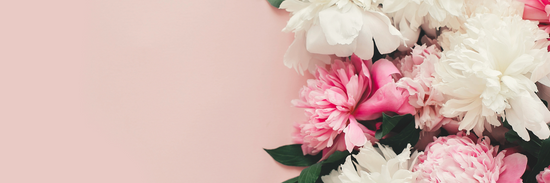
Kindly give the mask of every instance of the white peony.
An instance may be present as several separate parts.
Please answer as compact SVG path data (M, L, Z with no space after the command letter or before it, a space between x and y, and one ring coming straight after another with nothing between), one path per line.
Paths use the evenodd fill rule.
M462 119L459 129L472 130L480 137L487 125L501 126L500 117L506 119L516 132L526 141L530 140L527 129L543 140L550 136L550 131L546 123L550 121L550 113L536 95L537 88L535 83L550 70L541 69L543 65L548 65L549 54L547 50L548 43L547 38L548 34L538 28L537 23L524 20L519 16L500 17L494 14L475 14L477 15L467 20L465 33L448 33L441 60L436 66L436 73L440 76L441 82L437 84L436 88L452 98L446 102L440 112L447 117L458 117Z
M524 3L518 0L481 0L483 1L477 0L466 0L465 10L465 14L469 17L473 17L477 14L494 14L500 16L522 16L524 8Z
M285 65L295 69L300 72L309 68L311 72L317 64L326 64L330 63L330 59L321 57L315 54L325 55L324 56L333 54L339 57L347 57L354 53L362 59L371 59L374 53L374 47L373 38L380 53L384 54L393 52L399 45L403 39L399 31L392 25L390 20L387 16L380 12L376 11L377 7L372 5L371 0L285 0L280 6L281 9L285 9L293 14L283 31L291 31L295 32L295 39L285 55L284 60Z
M436 37L436 30L442 28L446 28L452 32L465 30L464 24L467 19L481 13L490 13L504 16L517 15L521 16L523 13L523 3L516 0L426 0L377 0L382 6L382 11L388 15L393 21L394 26L399 29L402 34L407 40L405 44L400 46L399 50L403 51L407 50L415 44L420 32L421 27L431 38Z
M408 183L415 182L418 173L414 173L411 171L420 153L414 152L411 157L410 144L398 155L391 149L393 148L378 144L378 148L374 148L370 143L366 143L366 145L361 148L359 154L353 155L357 162L358 163L352 161L350 156L347 157L345 163L340 166L338 170L332 170L330 174L321 177L322 181L326 183L385 183L389 182L396 183Z
M465 25L468 18L473 17L479 14L492 14L496 15L500 17L517 16L522 16L523 14L524 6L523 2L516 0L465 0L464 11L464 16L460 19L461 25L460 27L457 27L453 30L446 29L442 29L437 39L439 44L444 51L450 49L450 42L457 43L461 41L450 41L449 38L454 39L458 37L465 37L469 36L465 34L467 29ZM457 36L452 34L457 34L463 36ZM461 40L465 38L459 38Z
M397 27L408 41L407 40L406 45L398 48L403 51L407 48L406 47L410 48L415 44L420 32L420 26L432 37L435 37L435 30L443 27L447 27L451 29L458 29L462 24L462 19L465 19L464 10L464 0L378 0L382 5L382 11L387 14L393 21L395 27Z

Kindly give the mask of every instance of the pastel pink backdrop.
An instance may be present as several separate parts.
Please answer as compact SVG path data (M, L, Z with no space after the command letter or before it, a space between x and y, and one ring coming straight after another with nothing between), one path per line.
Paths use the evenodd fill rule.
M188 182L280 182L298 175L301 169L284 167L274 161L262 150L291 143L292 123L305 118L302 110L291 107L290 100L296 98L299 90L309 76L301 76L283 65L282 60L285 50L292 41L293 34L280 32L290 16L284 11L270 7L266 0L208 1L162 0L98 0L92 1L56 0L44 1L32 0L2 1L0 10L0 182L52 182L61 183L132 182L165 183Z

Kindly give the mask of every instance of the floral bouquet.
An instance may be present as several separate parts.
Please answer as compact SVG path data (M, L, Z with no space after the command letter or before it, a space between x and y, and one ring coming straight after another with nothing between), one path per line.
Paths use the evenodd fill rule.
M307 167L296 177L284 182L312 183L317 182L337 183L436 182L489 182L493 183L550 182L550 112L546 101L550 100L550 18L550 0L268 0L274 7L288 11L292 15L283 31L294 32L295 39L284 56L284 64L302 74L306 70L315 75L300 91L299 99L292 100L293 105L305 110L306 120L295 124L294 144L266 150L276 161L285 165Z

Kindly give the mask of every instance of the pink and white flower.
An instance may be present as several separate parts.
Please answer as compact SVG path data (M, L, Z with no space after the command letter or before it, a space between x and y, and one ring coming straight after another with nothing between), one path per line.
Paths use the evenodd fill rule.
M303 153L314 154L333 146L338 142L343 141L347 150L351 152L355 146L363 146L369 139L372 143L378 141L373 137L374 131L368 129L356 120L373 120L381 117L383 112L393 112L399 114L415 113L414 109L408 102L408 92L397 87L392 75L399 74L398 70L390 61L383 59L371 65L370 61L364 61L354 55L346 62L336 60L329 71L319 66L315 79L308 80L308 85L303 88L300 93L300 99L291 101L296 107L305 108L308 121L299 125L300 133L297 137L301 138ZM335 141L338 137L344 135L343 140Z
M415 119L416 127L425 131L436 131L442 126L453 120L453 119L444 117L439 111L442 106L445 102L445 96L439 91L432 86L435 80L435 71L434 66L439 60L441 56L441 51L434 45L429 46L423 45L422 46L416 45L408 55L401 59L398 59L394 61L401 71L403 76L397 83L397 86L406 89L410 95L409 102L416 110Z
M476 143L471 139L461 133L457 135L452 135L444 137L440 137L428 145L424 153L418 157L419 164L415 166L413 172L418 172L417 182L480 182L487 183L491 182L502 183L516 183L521 182L521 177L527 166L527 157L519 153L512 153L508 155L505 150L498 153L498 146L491 146L489 138L480 138Z
M294 68L299 72L309 69L313 72L316 65L320 65L329 64L326 55L335 55L339 57L347 57L355 54L363 59L371 59L374 53L374 40L380 53L384 54L393 52L403 40L401 33L392 25L390 19L384 14L377 10L377 5L373 4L372 0L286 0L281 3L280 8L291 12L292 16L283 30L288 32L293 31L295 34L295 39L287 51L284 57L284 62L287 67Z
M544 170L539 173L536 177L537 182L540 183L550 183L550 167L546 167Z

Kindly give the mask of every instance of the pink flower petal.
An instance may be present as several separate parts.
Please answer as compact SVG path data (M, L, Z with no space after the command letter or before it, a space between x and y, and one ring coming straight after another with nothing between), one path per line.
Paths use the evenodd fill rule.
M546 0L521 0L525 3L523 15L523 19L530 20L538 21L541 23L549 23L547 10L546 6L550 3Z
M351 152L355 146L363 146L367 141L367 139L364 134L363 131L359 125L360 125L353 116L350 116L350 122L349 124L344 131L345 134L346 148L349 152Z
M409 95L402 90L404 89L398 89L394 83L388 83L375 92L371 98L362 103L358 105L355 111L355 117L360 120L373 120L382 116L382 112L394 112L400 115L409 114L413 114L416 112L414 107L413 107L408 103L408 99Z
M328 101L336 105L345 105L348 99L346 92L341 89L336 87L333 87L325 91L325 96L326 96Z
M521 182L520 176L525 172L527 160L525 156L518 153L506 156L504 152L498 153L498 146L491 146L489 138L483 137L477 140L477 144L476 142L462 133L456 135L452 135L436 138L434 142L428 144L423 154L418 157L419 163L414 166L413 171L419 174L416 180L420 182L456 182L460 183L473 182Z
M347 93L348 97L347 101L348 103L348 105L355 105L360 99L364 92L364 86L363 88L364 83L363 78L359 78L357 75L353 75L350 80L346 86Z
M323 155L321 159L319 160L321 161L326 159L336 151L342 151L346 150L346 148L345 139L343 135L340 135L335 138L335 142L334 142L336 145L329 147L323 150Z
M544 170L539 173L536 177L538 183L550 183L550 169L549 169L550 167L546 167Z
M519 153L515 153L505 157L503 160L505 168L505 170L501 173L497 182L498 183L521 183L522 181L521 177L525 171L526 169L528 158L524 155Z
M374 87L375 90L389 83L393 83L394 81L392 75L393 74L400 74L400 73L396 66L391 62L385 59L380 59L373 64L372 69L372 73L373 77L372 79Z

